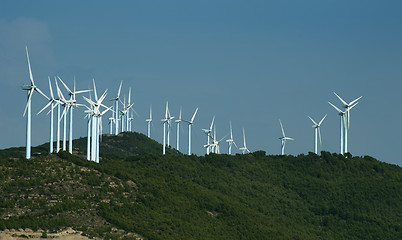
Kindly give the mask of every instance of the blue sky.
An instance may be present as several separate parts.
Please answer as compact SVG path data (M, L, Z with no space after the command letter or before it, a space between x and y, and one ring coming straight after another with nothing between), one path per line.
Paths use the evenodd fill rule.
M134 122L134 130L145 134L149 104L154 108L153 138L162 142L162 126L159 120L163 117L165 101L169 101L173 115L178 115L179 107L183 106L183 118L190 118L195 108L200 107L193 130L193 151L198 154L205 154L202 146L206 140L200 129L209 127L212 116L216 115L217 136L221 137L228 133L230 119L233 124L235 141L241 145L242 127L246 129L247 145L251 151L263 150L270 154L279 154L281 130L278 119L282 120L287 134L297 140L287 143L286 152L294 155L313 151L313 128L307 114L317 120L328 114L322 126L323 151L339 152L339 118L327 102L342 106L332 92L336 92L347 101L363 96L358 106L352 110L349 137L349 149L353 155L370 155L382 161L402 165L398 152L401 145L402 119L400 93L402 89L402 32L399 28L402 24L402 2L397 1L98 1L5 1L0 2L0 137L0 148L24 146L25 120L22 116L27 94L19 87L29 81L24 45L29 47L35 83L48 95L47 76L59 75L71 85L74 75L79 89L88 88L91 79L95 78L99 92L107 88L109 92L108 98L113 98L122 79L125 94L132 87L137 116ZM33 116L33 145L39 145L48 140L48 115ZM77 109L74 118L74 138L86 135L83 109ZM36 94L33 98L33 112L38 112L46 103L43 97ZM187 149L187 128L183 127L181 137L182 149ZM175 145L175 128L170 141ZM224 143L221 148L225 153L228 146ZM105 119L104 129L109 129Z

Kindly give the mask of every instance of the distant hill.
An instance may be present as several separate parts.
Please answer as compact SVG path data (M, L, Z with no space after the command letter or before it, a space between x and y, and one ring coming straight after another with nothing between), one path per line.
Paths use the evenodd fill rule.
M129 156L149 154L162 154L162 145L156 141L147 137L147 136L141 133L131 132L124 132L117 135L106 134L102 135L100 142L100 158L104 157L109 158L116 158L121 159ZM87 137L81 137L81 138L73 140L73 154L81 156L86 158L87 144ZM42 153L48 151L49 147L49 143L45 143L35 148L36 151ZM175 150L171 148L166 148L166 155L175 154L181 154Z
M46 154L46 145L33 149L34 157L30 160L23 159L23 148L0 150L0 229L23 228L54 230L71 226L89 236L96 236L108 239L133 239L137 238L152 239L402 239L402 169L395 165L386 164L368 156L346 158L341 155L322 152L320 156L313 154L294 156L266 156L262 150L251 154L233 156L212 154L207 156L185 156L170 149L168 156L161 156L161 145L141 134L125 133L118 136L104 136L101 147L101 162L97 164L85 160L86 138L75 140L76 156L63 152L56 154Z

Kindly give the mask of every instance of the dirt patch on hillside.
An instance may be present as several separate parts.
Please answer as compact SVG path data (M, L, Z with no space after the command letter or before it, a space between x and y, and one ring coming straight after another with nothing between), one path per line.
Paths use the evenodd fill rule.
M0 231L0 240L16 240L39 239L45 239L70 240L87 240L90 238L80 235L83 233L82 232L74 230L70 228L66 229L66 230L55 233L47 233L45 234L43 230L39 230L35 232L29 229L22 230L24 229L14 230L15 229Z

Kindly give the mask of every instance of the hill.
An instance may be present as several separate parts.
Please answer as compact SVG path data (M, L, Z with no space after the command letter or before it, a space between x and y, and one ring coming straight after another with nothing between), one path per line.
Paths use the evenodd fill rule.
M168 156L159 155L161 146L136 133L126 133L121 136L104 137L101 147L101 164L85 161L80 154L74 155L64 152L57 154L47 154L39 147L32 151L39 153L30 160L25 160L20 154L21 148L0 150L0 229L23 228L55 230L68 227L82 231L89 236L97 236L108 239L132 239L139 237L146 239L402 239L402 201L402 171L400 167L384 163L367 156L346 158L341 155L322 152L320 156L313 154L294 156L267 156L261 151L252 154L231 156L226 155L186 156L171 151ZM139 140L144 146L155 149L155 154L142 154L140 145ZM82 148L77 145L77 152L83 154Z

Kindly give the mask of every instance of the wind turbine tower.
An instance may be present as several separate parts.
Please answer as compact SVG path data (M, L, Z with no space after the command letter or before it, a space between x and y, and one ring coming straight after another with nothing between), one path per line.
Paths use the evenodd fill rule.
M182 107L180 107L179 119L176 119L175 121L177 124L177 131L176 138L177 142L176 143L176 147L177 151L180 151L180 123L182 120Z
M152 107L150 104L150 114L149 119L146 119L147 125L147 135L149 139L151 136L151 130L152 114Z

